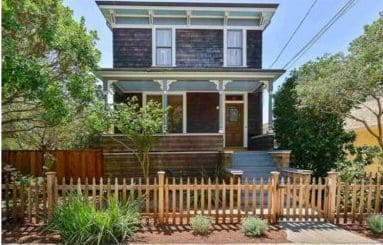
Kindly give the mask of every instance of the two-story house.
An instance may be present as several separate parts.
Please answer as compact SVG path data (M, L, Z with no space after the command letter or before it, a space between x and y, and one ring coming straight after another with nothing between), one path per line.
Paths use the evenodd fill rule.
M168 138L163 144L167 145L165 152L184 152L196 149L200 152L211 152L213 144L215 150L227 147L240 147L254 150L272 148L272 136L262 134L263 115L262 110L263 106L262 95L265 89L272 93L274 81L285 72L280 69L262 69L262 33L269 24L278 4L242 3L160 2L110 1L96 1L113 35L113 68L100 69L97 74L104 82L107 103L122 102L136 95L142 105L151 100L159 101L163 106L171 108L164 120L163 137ZM269 133L272 133L272 100L270 96L267 102L269 106ZM206 158L200 155L200 161Z

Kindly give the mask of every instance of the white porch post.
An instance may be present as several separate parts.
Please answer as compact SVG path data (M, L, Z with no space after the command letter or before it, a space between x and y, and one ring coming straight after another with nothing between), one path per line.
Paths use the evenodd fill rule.
M164 111L165 111L168 105L167 96L168 85L168 81L164 80L160 80L162 81L159 81L161 85L162 91L162 107ZM167 113L165 113L163 120L163 133L167 133L167 123L168 119L167 117Z
M224 133L224 112L225 106L224 102L225 100L225 96L223 91L219 91L219 133Z
M268 116L268 132L269 134L273 134L274 133L273 116L273 83L272 81L268 81Z
M218 133L224 133L224 119L225 101L224 84L223 86L224 82L221 80L211 80L211 82L213 82L216 84L218 92L219 92L219 103L218 107L219 111L219 129Z
M114 96L115 92L114 90L113 83L117 81L115 80L106 80L108 81L104 81L104 87L105 105L107 106L111 109L113 109L114 100ZM114 126L112 125L108 132L109 133L113 134L114 132Z

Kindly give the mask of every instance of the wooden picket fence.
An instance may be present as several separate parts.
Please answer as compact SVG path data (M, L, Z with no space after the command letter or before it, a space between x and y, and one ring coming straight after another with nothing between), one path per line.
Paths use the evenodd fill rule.
M3 215L3 220L26 220L33 223L46 222L52 213L54 206L66 199L71 192L80 192L98 208L105 208L106 200L113 197L121 202L127 202L130 196L143 201L140 210L143 216L148 222L152 220L157 223L178 224L189 224L191 217L198 214L209 216L216 224L223 223L239 223L244 216L254 215L273 223L283 220L312 221L327 221L339 223L358 222L363 223L368 214L382 212L382 185L380 177L370 178L366 184L364 180L351 184L337 183L337 173L330 173L326 179L320 179L293 181L289 178L280 177L278 172L272 172L269 179L243 179L231 178L229 182L199 178L166 178L164 172L158 172L158 177L149 179L134 178L130 179L80 179L74 180L58 179L54 172L48 173L46 180L36 181L23 186L18 183L6 183L2 185L3 197L2 209Z

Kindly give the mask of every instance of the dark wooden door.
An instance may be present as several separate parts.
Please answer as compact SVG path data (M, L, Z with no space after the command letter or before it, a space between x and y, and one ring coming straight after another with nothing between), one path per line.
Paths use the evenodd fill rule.
M243 146L243 104L239 103L237 104L226 104L225 119L225 140L226 146Z

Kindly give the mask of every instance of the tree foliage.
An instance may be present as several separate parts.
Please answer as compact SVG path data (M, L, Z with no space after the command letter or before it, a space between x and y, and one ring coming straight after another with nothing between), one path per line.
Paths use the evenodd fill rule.
M352 119L362 124L367 130L376 140L383 152L383 104L382 100L383 92L383 17L381 17L372 24L364 27L364 34L352 41L349 46L349 54L345 55L341 54L337 54L329 56L325 56L304 65L299 71L298 84L296 89L298 97L301 99L301 105L313 108L318 111L333 114L338 114L340 117ZM363 116L355 115L351 110L362 108L373 115L376 120L377 132L373 130L370 123ZM371 107L366 104L366 100L370 100L374 101L376 106Z
M339 178L341 182L351 183L357 180L363 179L365 174L365 167L373 163L375 159L383 158L383 155L378 146L373 147L364 145L365 146L355 147L351 145L345 148L349 154L349 158L338 162L337 165L337 170L339 173Z
M78 23L73 19L72 11L63 5L61 0L46 0L42 1L22 0L18 1L4 0L2 4L2 123L3 137L17 137L17 133L23 132L27 134L39 130L45 131L49 128L67 124L75 119L83 108L89 105L95 99L95 77L92 72L96 68L100 55L94 45L97 38L95 31L87 31L83 18Z
M136 96L124 103L115 104L112 108L101 103L96 107L88 111L87 125L95 130L95 132L104 132L114 127L120 131L125 136L128 141L128 144L118 139L112 135L109 136L129 151L133 151L140 165L144 177L149 177L150 173L150 164L149 153L152 147L154 140L153 136L161 131L165 112L160 103L150 100L143 106L140 108Z
M353 141L354 135L351 133L346 133L343 128L343 119L336 114L322 113L308 107L301 107L300 102L295 89L297 85L297 72L293 72L280 89L275 95L274 113L275 117L274 125L276 134L276 138L282 149L287 149L291 150L292 164L296 168L313 170L315 176L326 176L327 172L336 168L336 162L344 159L345 153L343 146Z

